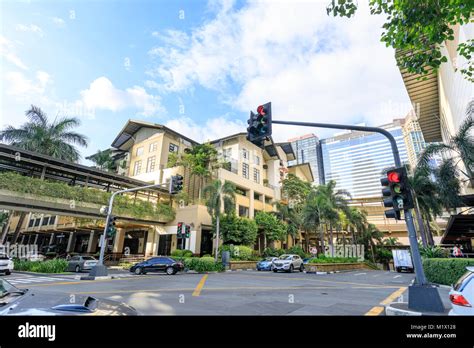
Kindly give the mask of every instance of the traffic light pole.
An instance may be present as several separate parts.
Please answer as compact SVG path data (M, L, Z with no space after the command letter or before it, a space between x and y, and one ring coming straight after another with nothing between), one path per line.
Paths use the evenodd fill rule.
M438 292L436 288L428 284L424 272L420 255L412 213L409 209L405 209L404 214L407 227L411 252L415 271L416 281L414 285L409 286L409 308L415 310L435 312L444 312L444 307ZM360 126L338 124L320 123L286 121L272 120L272 124L276 124L313 127L350 130L379 133L386 137L389 141L391 146L396 168L402 166L397 144L392 134L383 128Z
M91 269L89 276L95 277L102 276L107 276L108 274L107 268L104 264L104 260L105 250L107 246L106 244L107 238L106 239L108 225L110 221L113 208L113 204L115 196L119 194L138 191L146 189L155 188L161 187L169 184L165 183L159 183L161 184L156 184L122 190L117 191L112 194L109 200L109 204L107 208L107 214L103 233L101 237L101 246L99 259L98 264Z

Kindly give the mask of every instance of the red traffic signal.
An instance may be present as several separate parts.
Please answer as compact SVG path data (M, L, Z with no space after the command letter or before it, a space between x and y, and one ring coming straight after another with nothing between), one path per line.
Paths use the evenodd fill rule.
M388 181L392 183L399 183L401 180L401 176L399 172L393 171L392 172L388 172L387 175Z
M264 105L261 105L257 107L257 112L258 114L264 116L262 115L266 115L267 111L268 110L266 110Z

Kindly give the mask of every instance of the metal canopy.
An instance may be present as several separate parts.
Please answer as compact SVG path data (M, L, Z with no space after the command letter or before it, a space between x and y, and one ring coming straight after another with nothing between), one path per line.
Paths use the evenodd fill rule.
M444 234L441 240L441 244L450 244L454 243L458 241L464 241L469 240L474 237L474 214L465 215L461 214L457 215L452 215L449 220Z

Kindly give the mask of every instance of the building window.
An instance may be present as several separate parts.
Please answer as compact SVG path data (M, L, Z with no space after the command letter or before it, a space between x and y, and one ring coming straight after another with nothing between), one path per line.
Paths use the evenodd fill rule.
M147 172L154 172L155 170L155 156L154 156L147 158Z
M254 156L254 162L256 165L260 165L260 157L258 156Z
M249 158L249 151L245 149L242 150L242 155L243 159L248 160Z
M40 223L41 219L39 218L38 217L35 221L34 226L37 227L41 224Z
M244 206L239 205L239 216L242 217L249 217L249 208Z
M149 152L153 152L157 150L157 142L153 142L155 143L151 143L149 146Z
M169 152L178 152L179 148L179 146L172 143L170 143L169 146Z
M244 178L248 179L249 177L249 165L247 163L243 163L242 166L242 174Z
M256 183L260 183L260 170L255 168L254 167L253 174L254 180Z
M232 148L225 148L227 149L223 149L223 156L226 160L227 159L232 157Z
M259 193L255 192L254 193L254 200L261 200L261 195Z
M132 175L139 175L141 172L141 167L142 161L140 160L138 161L136 161L134 165L134 174Z
M246 190L239 187L236 187L235 192L240 195L245 196L247 196L247 192Z
M138 147L136 150L136 156L141 156L143 154L144 148L142 147Z
M55 225L56 216L51 216L49 222L49 224L53 225L54 223Z
M44 217L42 222L42 226L48 225L49 223L49 217Z
M35 220L34 219L30 219L29 222L28 227L33 227L34 222Z

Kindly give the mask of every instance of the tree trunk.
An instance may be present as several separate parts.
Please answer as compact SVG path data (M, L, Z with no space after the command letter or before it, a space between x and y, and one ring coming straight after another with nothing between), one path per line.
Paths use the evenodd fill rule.
M352 238L352 244L356 244L355 233L355 229L354 227L350 227Z
M323 227L320 223L319 228L320 239L321 247L321 253L323 254L325 253L325 249L324 234Z
M8 218L4 225L3 224L2 231L0 237L0 246L2 243L3 245L5 241L7 236L8 227L10 222L13 215L13 213L11 210L8 215Z
M429 224L429 220L427 220L426 223L427 241L430 246L434 246L434 240L431 229Z
M14 234L12 240L12 244L14 244L17 242L18 236L19 238L21 228L26 216L26 212L21 212L20 215L17 225L15 229Z
M334 251L333 234L333 228L331 222L329 226L330 232L330 241L331 253L331 257L334 257Z
M420 235L422 240L422 244L425 248L427 244L427 239L425 230L423 220L421 216L419 205L417 200L415 196L415 212L416 216Z
M215 258L216 263L218 259L219 241L219 237L220 219L220 214L218 214L216 218L216 240L215 257Z
M306 229L305 231L305 244L306 252L309 252L309 233Z

